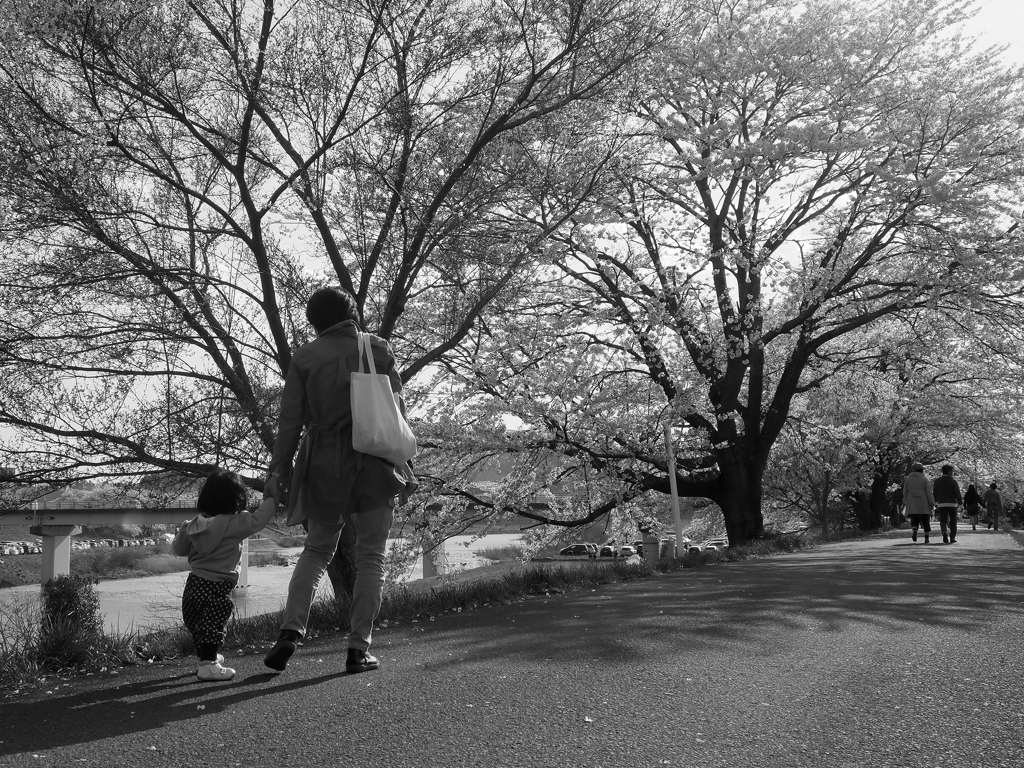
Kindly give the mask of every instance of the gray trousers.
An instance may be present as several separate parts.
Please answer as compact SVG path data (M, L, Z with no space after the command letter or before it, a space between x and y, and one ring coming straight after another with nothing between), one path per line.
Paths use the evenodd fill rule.
M328 525L310 520L305 544L289 583L288 593L281 629L299 631L304 637L312 601L318 585L334 555L344 526L353 524L356 534L355 554L356 576L350 611L350 633L348 637L348 647L366 651L371 644L373 623L380 609L384 582L384 564L387 540L394 517L395 498L376 508L353 514L344 514L341 525Z

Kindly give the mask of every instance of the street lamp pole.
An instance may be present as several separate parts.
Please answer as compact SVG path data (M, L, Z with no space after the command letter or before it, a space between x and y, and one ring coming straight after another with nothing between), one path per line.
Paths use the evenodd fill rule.
M680 545L682 541L682 526L676 476L676 458L669 424L665 423L664 427L671 498L675 535L675 556L680 557Z

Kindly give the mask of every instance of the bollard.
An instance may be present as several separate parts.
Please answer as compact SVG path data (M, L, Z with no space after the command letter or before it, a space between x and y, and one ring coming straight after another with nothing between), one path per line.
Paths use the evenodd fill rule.
M648 562L655 563L659 560L661 555L659 541L652 533L645 532L642 539L643 543L644 560Z

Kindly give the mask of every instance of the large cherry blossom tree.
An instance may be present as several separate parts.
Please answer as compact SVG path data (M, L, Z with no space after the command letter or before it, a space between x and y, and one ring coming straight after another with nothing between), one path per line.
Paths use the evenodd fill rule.
M295 345L310 338L301 310L312 288L339 284L356 296L365 326L392 342L414 415L429 407L432 368L461 349L495 300L525 284L544 239L590 198L620 140L608 121L638 62L658 43L669 14L648 0L484 0L292 0L119 0L13 0L0 6L0 307L0 465L15 469L9 488L61 485L86 477L116 478L137 489L140 477L198 477L217 465L240 471L259 484L276 431L277 396ZM340 557L334 582L350 581L349 558ZM420 512L432 497L421 493Z
M508 408L523 422L514 440L557 452L579 478L589 466L616 480L614 492L577 520L588 519L614 506L669 491L662 428L672 428L680 493L717 502L733 542L757 537L763 528L763 474L796 400L835 374L860 364L867 352L860 344L879 323L911 322L923 311L969 316L980 311L1011 325L1019 321L1021 243L1016 227L1024 206L1022 72L1001 66L993 51L976 52L957 33L964 4L918 0L870 3L733 1L704 3L694 25L683 30L649 77L650 90L636 105L635 140L617 160L617 187L607 190L600 207L559 232L548 250L553 275L522 312L548 318L550 357L522 331L489 371L466 361L462 382L478 378L497 409Z
M275 436L276 396L294 345L309 338L302 315L303 300L317 283L338 283L356 296L366 325L392 342L415 406L418 376L460 346L493 300L526 279L543 239L586 200L615 147L614 136L585 128L602 122L630 67L658 40L659 8L638 0L574 0L570 3L353 0L306 1L128 0L114 3L57 0L5 4L0 11L0 140L3 181L0 354L5 384L0 400L0 423L7 426L3 463L18 467L21 482L165 471L198 475L221 463L258 475ZM545 224L522 226L524 216Z

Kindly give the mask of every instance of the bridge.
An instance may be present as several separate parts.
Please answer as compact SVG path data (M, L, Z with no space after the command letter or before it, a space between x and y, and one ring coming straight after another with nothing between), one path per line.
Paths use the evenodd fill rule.
M0 526L29 526L31 535L41 537L42 549L41 578L42 585L55 576L70 574L71 536L80 533L82 525L177 525L198 515L195 498L158 508L93 506L88 504L58 501L42 502L16 509L0 509ZM243 544L238 586L248 586L248 539Z

